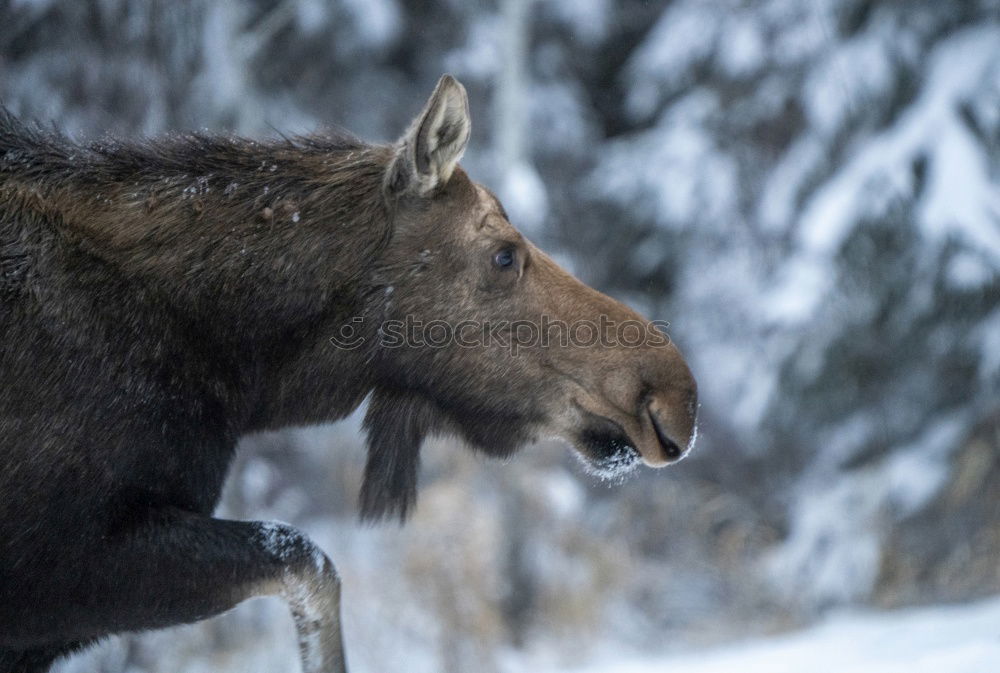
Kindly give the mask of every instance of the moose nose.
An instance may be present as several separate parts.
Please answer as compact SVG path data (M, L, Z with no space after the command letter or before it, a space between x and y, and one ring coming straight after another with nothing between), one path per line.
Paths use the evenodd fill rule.
M650 397L646 409L650 423L659 445L660 456L643 456L644 462L653 467L660 467L678 461L687 455L693 446L696 434L697 393L693 386L689 389L676 389Z

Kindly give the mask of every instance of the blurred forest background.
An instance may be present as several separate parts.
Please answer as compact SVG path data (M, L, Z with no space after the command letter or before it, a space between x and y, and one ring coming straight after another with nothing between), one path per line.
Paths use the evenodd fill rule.
M702 387L701 438L692 457L669 471L644 471L620 486L593 482L560 445L530 447L507 464L491 463L443 439L426 447L420 502L408 527L362 528L354 509L365 454L357 420L245 440L220 513L230 517L290 520L315 536L344 576L346 635L356 672L507 671L573 665L610 654L684 649L803 626L843 606L893 607L969 601L1000 590L1000 0L250 0L244 1L0 0L0 100L15 113L54 125L79 139L203 129L251 135L303 132L334 124L375 142L397 138L446 70L465 83L471 98L474 134L464 165L502 196L514 223L587 282L670 324ZM60 668L65 673L295 671L297 664L291 621L278 601L259 600L196 627L118 638Z

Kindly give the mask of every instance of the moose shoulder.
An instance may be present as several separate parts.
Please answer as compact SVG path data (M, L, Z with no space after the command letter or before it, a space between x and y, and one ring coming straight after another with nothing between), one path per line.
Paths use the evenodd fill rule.
M293 606L305 673L345 671L339 624L339 582L331 562L304 535L284 524L219 520L212 516L238 438L251 431L340 419L367 399L368 459L360 498L363 517L406 516L415 499L420 445L427 434L452 433L484 453L503 457L538 437L562 436L598 474L615 474L643 462L656 467L680 459L694 440L696 383L675 347L632 310L575 280L513 229L497 199L457 166L470 134L466 91L446 75L407 132L391 147L320 135L266 142L215 136L178 136L149 141L81 145L0 114L0 601L0 672L40 673L56 658L109 634L197 621L256 595L278 594ZM445 343L386 344L387 326L411 320L468 328ZM613 328L585 342L550 332L582 323L638 327L640 340ZM520 330L533 325L549 331L526 340Z

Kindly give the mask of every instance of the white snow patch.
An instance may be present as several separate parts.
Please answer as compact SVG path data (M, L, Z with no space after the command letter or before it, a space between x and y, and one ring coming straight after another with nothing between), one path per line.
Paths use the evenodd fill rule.
M526 162L518 162L507 169L501 179L498 193L513 223L530 236L535 238L548 213L549 207L547 191L543 181L533 166Z
M922 95L889 130L866 141L862 150L849 154L844 166L808 200L798 224L796 260L772 290L773 298L765 302L770 320L794 324L811 318L828 293L836 276L830 268L832 259L856 224L867 216L880 216L895 202L907 201L914 193L913 164L920 157L926 157L929 181L915 213L922 232L935 243L954 237L983 251L1000 266L1000 190L991 180L987 157L976 146L958 115L961 102L974 95L990 78L991 70L1000 59L1000 27L989 26L961 31L933 51L930 61L930 71ZM769 207L771 219L778 219L787 212L787 196Z
M532 130L530 142L533 152L546 151L558 153L569 147L585 147L594 141L591 129L595 124L591 118L589 105L586 101L586 94L581 88L571 83L561 82L547 82L532 85L529 99L530 115Z
M799 632L688 654L633 661L607 661L590 667L574 669L573 673L797 673L805 671L812 673L993 673L1000 662L1000 598L965 605L943 606L887 612L844 612L815 627Z
M952 115L941 120L936 141L930 151L931 157L928 164L928 185L921 204L919 221L924 233L933 240L954 235L971 246L982 250L990 256L996 266L1000 269L1000 184L991 181L990 159L982 150L980 143L972 137L964 123ZM996 57L1000 60L1000 49L996 49ZM1000 30L995 38L1000 42Z
M594 44L604 37L607 30L609 7L609 0L574 0L570 3L563 0L548 0L547 4L554 16L570 27L575 37L587 44Z
M496 14L488 14L475 20L467 29L468 38L463 45L447 53L444 59L444 66L447 71L460 75L482 80L490 78L498 73L503 62L501 56L503 49L499 38L503 34L501 22Z
M286 560L304 551L308 551L313 565L317 572L321 575L332 567L323 551L303 533L291 525L275 521L269 522L259 522L257 526L262 545L279 559Z
M640 215L653 218L667 225L681 228L696 223L728 228L734 225L728 215L736 210L737 179L735 162L717 146L706 128L706 119L718 111L719 103L715 94L698 89L673 105L655 128L609 144L604 157L590 178L588 187L622 203L627 203Z
M323 29L328 25L329 17L329 9L330 5L322 0L298 0L294 5L296 16L296 22L299 28L307 35L316 33Z
M663 13L627 66L633 86L628 90L627 107L637 117L647 116L653 112L660 100L662 88L675 88L684 83L691 74L693 64L709 57L715 48L720 29L719 8L701 0L680 0L671 4Z
M863 35L832 50L819 65L812 70L805 84L804 97L805 112L812 122L812 127L824 134L834 134L854 110L864 105L870 100L886 94L893 82L893 73L889 58L889 51L882 41L869 35Z
M946 482L951 467L948 460L968 425L962 413L939 419L915 441L891 452L885 460L871 467L844 472L831 470L824 461L810 478L803 481L792 506L789 538L766 558L765 567L774 585L788 597L811 607L867 599L877 578L884 532L895 520L913 514L928 504Z
M767 47L764 40L759 23L750 15L737 15L727 20L721 39L722 46L718 51L718 59L723 70L732 76L744 76L752 73L762 66L767 56Z
M880 557L880 506L883 500L878 475L866 470L853 478L843 477L839 480L817 479L801 488L802 492L792 508L791 532L788 539L765 560L765 568L776 589L805 605L821 605L862 599L869 595L877 577Z
M359 41L369 47L383 47L394 41L400 33L402 25L400 8L394 0L345 0L342 4L353 20Z
M579 512L586 499L586 495L578 481L568 474L560 470L544 476L544 492L554 514L558 517L564 518L574 515Z
M991 265L979 255L966 251L960 251L948 261L946 269L945 276L950 286L957 289L969 290L978 288L996 281L1000 272L1000 268Z

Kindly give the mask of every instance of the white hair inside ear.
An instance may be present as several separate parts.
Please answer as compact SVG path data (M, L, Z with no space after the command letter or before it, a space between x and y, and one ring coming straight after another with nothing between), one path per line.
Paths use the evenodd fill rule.
M448 182L467 145L471 130L467 95L463 86L450 75L443 75L423 110L397 144L397 152L386 178L387 189L396 194L407 192L424 196Z

